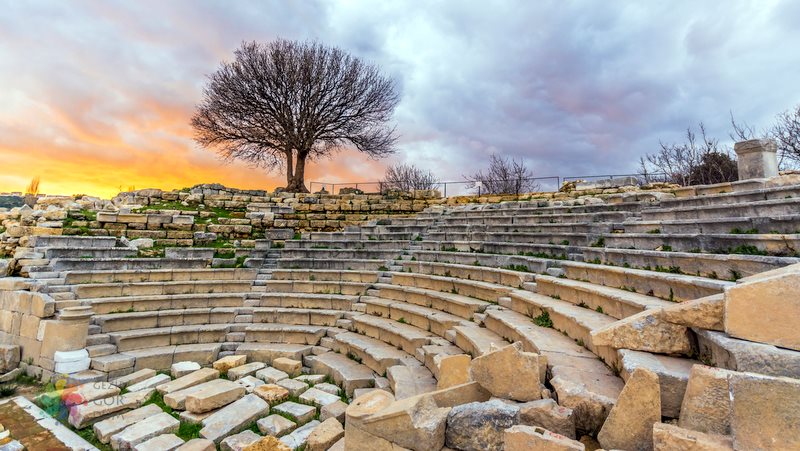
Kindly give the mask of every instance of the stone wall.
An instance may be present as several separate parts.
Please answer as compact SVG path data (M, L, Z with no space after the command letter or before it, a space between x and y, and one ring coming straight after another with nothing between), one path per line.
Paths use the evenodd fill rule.
M33 281L19 278L0 279L0 343L18 345L21 349L21 360L34 365L39 365L43 346L43 340L39 330L43 328L42 322L55 317L55 302L48 294L31 291L34 287ZM52 360L52 351L49 356Z

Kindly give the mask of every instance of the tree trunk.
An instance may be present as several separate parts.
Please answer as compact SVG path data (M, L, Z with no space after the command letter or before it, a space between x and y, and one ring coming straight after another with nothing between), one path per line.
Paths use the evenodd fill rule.
M304 183L304 174L306 155L303 153L298 153L294 170L292 177L287 177L288 181L287 190L288 192L301 193L307 193L309 192Z

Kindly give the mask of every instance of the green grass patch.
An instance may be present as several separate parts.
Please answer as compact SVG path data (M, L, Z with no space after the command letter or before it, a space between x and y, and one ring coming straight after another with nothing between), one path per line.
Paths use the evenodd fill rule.
M537 326L549 328L553 328L553 323L547 311L543 311L538 317L533 318L533 321Z

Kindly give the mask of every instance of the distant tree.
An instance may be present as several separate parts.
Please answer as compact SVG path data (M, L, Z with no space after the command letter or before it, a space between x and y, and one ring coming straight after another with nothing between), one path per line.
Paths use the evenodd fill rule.
M255 166L285 171L287 180L286 191L308 192L304 182L306 161L332 155L349 145L375 159L393 153L396 137L394 128L387 125L399 100L394 81L380 73L376 66L370 65L340 49L316 43L277 40L266 44L252 42L244 43L235 53L234 62L224 62L216 72L210 75L203 97L191 121L199 145L214 149L224 159L239 159Z
M533 179L533 173L525 164L523 160L518 161L514 159L491 155L488 169L478 171L468 178L474 184L480 186L479 193L486 194L513 194L518 195L522 193L531 192L537 190L538 186Z
M769 131L769 137L775 139L778 146L779 159L783 168L796 167L800 162L800 103L792 109L787 110L777 115L776 120L774 124Z
M640 157L640 173L647 178L654 176L662 177L667 181L685 186L691 185L735 181L738 177L735 160L731 158L728 151L720 145L718 140L707 135L704 124L700 122L699 127L699 137L690 126L686 129L686 140L681 143L666 144L660 141L660 148L657 152ZM729 163L733 164L734 170L731 174ZM718 180L711 183L707 180Z
M28 196L37 196L39 193L40 177L36 176L31 181L25 190L25 195Z
M411 192L417 190L431 190L435 188L438 183L437 177L430 171L419 168L412 164L401 164L392 165L388 167L381 184L383 190L396 190L404 192Z

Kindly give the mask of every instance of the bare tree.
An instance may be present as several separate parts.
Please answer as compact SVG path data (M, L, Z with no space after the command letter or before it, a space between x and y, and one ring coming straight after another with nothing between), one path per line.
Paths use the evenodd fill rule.
M466 178L479 187L479 192L483 194L513 194L518 195L522 193L531 192L537 190L538 186L533 179L533 173L525 164L523 160L518 161L514 159L492 155L490 159L489 167L485 170L478 171L471 176Z
M25 196L37 196L39 193L40 177L36 175L31 181L25 190Z
M209 76L203 97L191 121L198 143L205 147L212 148L225 160L240 159L254 166L286 172L288 192L308 192L304 182L306 161L332 155L346 146L351 146L373 158L380 158L392 153L396 139L395 129L387 125L399 100L394 81L381 73L377 67L366 63L338 48L325 46L319 43L278 40L265 44L246 42L235 52L235 61L223 63L217 71Z
M437 177L430 171L419 168L412 164L399 164L388 167L381 183L383 190L397 190L403 192L412 192L416 190L431 190L435 188L438 182Z
M769 136L777 141L780 167L795 166L800 163L800 103L793 109L787 110L777 115L775 123L769 131Z
M729 162L735 162L730 156L728 150L721 146L718 140L707 135L704 124L700 122L699 127L699 137L691 127L687 127L685 143L666 144L660 141L660 148L657 152L640 157L640 173L646 177L655 175L663 175L666 180L684 186L707 183L717 183L736 180L736 171L731 175Z

